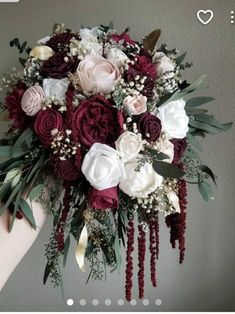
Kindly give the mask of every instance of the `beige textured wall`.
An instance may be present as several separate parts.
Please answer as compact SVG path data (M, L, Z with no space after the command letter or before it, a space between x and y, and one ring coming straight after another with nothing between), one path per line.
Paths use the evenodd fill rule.
M86 276L79 272L72 250L64 275L65 283L65 297L74 299L74 307L68 308L59 291L53 289L52 285L42 286L42 278L45 261L43 253L45 244L48 240L50 232L50 219L44 228L34 246L17 268L0 295L0 311L39 311L124 310L161 311L177 310L235 310L234 286L235 266L234 232L235 228L235 199L234 180L235 176L234 157L235 150L234 145L235 127L227 133L205 139L203 156L206 163L214 169L219 178L219 183L215 190L215 200L207 204L202 201L196 189L190 189L190 202L187 219L187 247L185 264L177 265L177 252L170 249L168 232L162 220L160 248L160 259L157 266L159 287L153 290L147 282L146 289L146 297L149 301L149 306L144 306L139 300L135 306L126 304L121 307L116 305L116 299L124 298L123 291L124 266L121 275L111 274L106 283L103 282L85 285ZM82 24L87 25L107 24L112 20L118 31L122 31L126 25L130 26L134 38L139 39L156 27L162 29L161 41L188 52L188 60L194 62L194 67L184 75L191 80L207 73L207 83L211 88L204 94L213 95L216 99L209 107L222 121L235 120L235 90L234 86L235 68L234 52L235 48L235 25L230 24L230 11L235 9L234 0L77 0L22 0L19 4L0 4L0 73L9 72L16 63L17 51L10 48L8 44L11 39L16 36L23 40L27 39L31 44L48 33L54 22L65 22L67 26L76 29ZM196 18L197 9L213 9L215 19L207 26L200 25ZM107 298L112 299L112 305L106 308L103 301ZM91 303L93 298L99 299L101 305L95 307ZM79 299L87 299L87 304L84 308L79 305ZM159 308L154 303L158 297L163 301ZM137 289L135 295L137 299Z

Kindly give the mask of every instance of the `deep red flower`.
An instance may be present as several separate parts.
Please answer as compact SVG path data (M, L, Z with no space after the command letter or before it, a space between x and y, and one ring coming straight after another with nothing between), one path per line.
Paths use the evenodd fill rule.
M171 141L174 145L174 157L173 162L175 163L179 163L186 150L187 147L187 143L186 138L182 138L184 139L172 139Z
M114 40L116 42L122 41L123 39L124 43L127 43L131 45L135 45L136 42L130 38L128 33L126 31L124 32L123 33L118 35L119 34L114 34L111 36L112 40Z
M34 130L40 140L44 146L45 148L49 148L51 143L52 142L54 137L51 133L52 130L56 129L59 131L63 131L65 127L64 120L62 114L60 113L56 110L51 108L45 110L41 110L37 115L34 125Z
M145 76L149 77L154 80L156 77L157 73L156 69L156 65L152 63L151 59L149 58L145 55L139 56L141 55L136 55L134 59L134 64L130 63L127 75L128 80L132 80L138 75L141 77Z
M57 176L65 180L66 181L73 181L78 179L81 175L81 173L76 166L74 160L70 158L61 161L59 157L56 157L52 159L51 163L53 166L54 171Z
M46 61L43 64L41 68L41 73L44 77L48 77L56 79L61 79L67 76L69 72L74 73L76 70L79 62L80 61L75 58L69 59L66 63L65 59L66 55L64 52L58 52L51 57Z
M7 109L9 113L9 117L12 121L12 124L15 129L18 129L22 131L28 127L29 127L32 122L32 119L28 116L24 112L21 107L21 101L24 93L27 88L25 84L21 82L19 82L15 87L11 93L5 98L5 102Z
M149 142L154 142L159 138L161 130L161 122L159 118L154 115L149 113L150 112L147 112L145 113L139 117L138 124L138 129L142 135L144 139L145 139Z
M119 200L118 197L117 187L114 187L110 188L102 190L98 190L92 187L89 193L88 198L90 204L93 208L102 210L109 209L114 209L118 207Z
M113 146L115 142L121 133L123 126L123 117L121 113L114 107L110 101L102 96L94 96L81 102L78 108L74 114L74 122L77 135L80 142L88 148L95 143L99 143L106 144Z
M46 43L46 45L50 47L54 51L56 52L64 50L68 50L67 47L71 39L74 38L78 39L79 38L78 34L77 34L70 32L63 32L65 33L57 34L55 35L50 38Z

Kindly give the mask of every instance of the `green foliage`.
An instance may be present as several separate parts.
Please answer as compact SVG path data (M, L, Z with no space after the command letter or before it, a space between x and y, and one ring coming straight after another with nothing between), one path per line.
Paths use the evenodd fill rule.
M26 218L30 223L32 227L36 230L36 224L33 214L32 210L27 202L27 201L22 198L20 198L19 205L23 213Z
M209 201L210 199L214 199L213 193L211 187L209 183L205 182L198 182L198 188L201 195L205 201Z
M214 100L214 98L210 97L197 97L189 99L186 103L186 107L195 107L200 106L204 104L208 103Z
M183 62L187 54L185 51L184 53L177 57L175 61L178 66Z
M154 161L153 164L153 168L155 171L155 172L164 177L169 178L179 178L183 176L184 175L184 171L183 171L178 167L176 165L172 164L162 161Z

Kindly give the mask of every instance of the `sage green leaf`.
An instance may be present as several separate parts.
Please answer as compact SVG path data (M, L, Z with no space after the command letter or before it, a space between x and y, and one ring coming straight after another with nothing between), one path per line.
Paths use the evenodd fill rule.
M28 128L20 135L15 143L12 148L11 155L13 156L16 152L20 151L21 153L22 149L22 144L25 143L27 144L28 148L29 151L30 149L33 137L33 130L30 128Z
M39 171L40 169L43 165L45 161L45 154L42 154L32 169L29 174L26 180L27 183L30 182L30 181L34 175L36 172L37 174L38 169Z
M209 201L209 199L213 200L214 199L213 192L210 185L206 182L198 182L198 188L201 195L205 201Z
M187 138L189 142L189 144L195 148L199 151L202 152L202 148L200 144L195 138L194 136L193 136L189 133L187 133Z
M53 265L51 263L47 262L44 272L43 280L43 284L45 285L47 281L53 267Z
M26 63L27 59L26 59L19 57L19 59L18 59L23 68L24 68Z
M214 98L210 97L195 97L193 98L192 98L186 101L186 107L195 107L200 106L204 104L208 103L214 100Z
M207 166L202 164L203 165L199 165L198 168L199 170L209 175L213 181L216 186L216 178L212 170Z
M32 201L40 195L41 195L42 192L45 187L45 184L40 184L36 186L30 191L29 196L30 201Z
M187 54L185 51L184 53L177 57L176 60L175 59L177 65L180 65L183 61L185 58Z
M154 161L153 165L153 169L154 169L156 173L164 177L173 178L179 178L183 176L184 175L184 171L183 171L177 166L173 164L168 163L163 161Z
M67 237L64 245L64 249L63 262L63 266L65 267L67 259L69 249L70 245L70 235L67 236L69 237Z
M11 182L9 181L4 183L3 183L0 188L0 203L3 200L6 194L9 190L10 188L11 190ZM0 210L0 216L2 213L1 208ZM2 206L0 207L3 208L4 211L4 206Z
M189 116L190 115L195 116L203 114L207 112L208 112L208 110L200 108L199 109L197 108L189 107L185 107L186 114Z
M4 180L4 184L5 183L9 181L11 182L11 187L13 188L17 185L20 180L22 173L22 171L18 168L14 168L10 170L7 174Z
M118 233L116 233L115 238L114 248L115 252L116 261L116 265L118 272L120 272L122 261L122 257L120 251L120 241L118 235Z
M0 155L1 157L5 157L9 158L10 157L10 153L12 148L9 144L9 146L0 146Z
M22 198L21 198L19 202L19 205L24 215L29 222L33 228L34 229L36 230L36 225L35 218L34 218L32 210L29 205L27 201Z

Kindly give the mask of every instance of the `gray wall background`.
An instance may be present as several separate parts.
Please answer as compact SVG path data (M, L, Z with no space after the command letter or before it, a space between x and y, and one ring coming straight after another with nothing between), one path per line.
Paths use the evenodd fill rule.
M65 299L74 298L74 307L68 307L58 291L49 284L43 287L42 278L45 264L44 245L49 239L51 223L49 218L34 245L19 265L0 294L0 311L88 311L120 310L125 311L224 311L235 310L235 251L234 247L235 213L235 199L234 180L235 176L234 157L235 150L234 145L235 127L229 132L205 139L203 144L204 150L201 157L216 173L219 178L219 183L215 190L215 200L207 204L200 198L197 189L190 188L187 222L187 250L184 265L178 265L178 252L170 248L168 231L162 218L160 233L160 259L157 266L159 287L155 289L151 288L149 277L146 275L146 298L150 301L148 306L137 300L137 289L133 292L137 303L134 307L126 303L122 307L117 305L117 299L124 298L124 264L121 274L110 274L106 282L96 282L85 285L87 274L82 275L76 264L73 249L71 249L67 266L64 273ZM235 62L234 56L235 42L235 25L230 24L230 11L235 9L235 0L63 0L21 0L19 4L0 4L0 73L8 73L17 62L17 51L9 47L8 42L15 37L28 41L33 46L36 40L48 34L55 22L63 22L73 29L79 29L80 24L94 26L101 23L106 24L113 20L116 29L120 32L128 25L134 38L140 39L155 28L162 28L161 42L167 42L170 47L177 47L188 52L188 60L194 62L194 67L184 74L190 80L194 80L203 74L207 74L207 83L211 88L204 94L214 96L216 100L210 105L210 110L223 121L235 120L235 94L234 90ZM205 27L196 20L196 12L200 9L213 9L215 18ZM79 303L79 299L87 299L87 305L82 307ZM99 299L100 304L95 307L91 303L94 298ZM111 299L112 305L106 307L104 303L106 298ZM155 299L162 299L162 306L155 306Z

